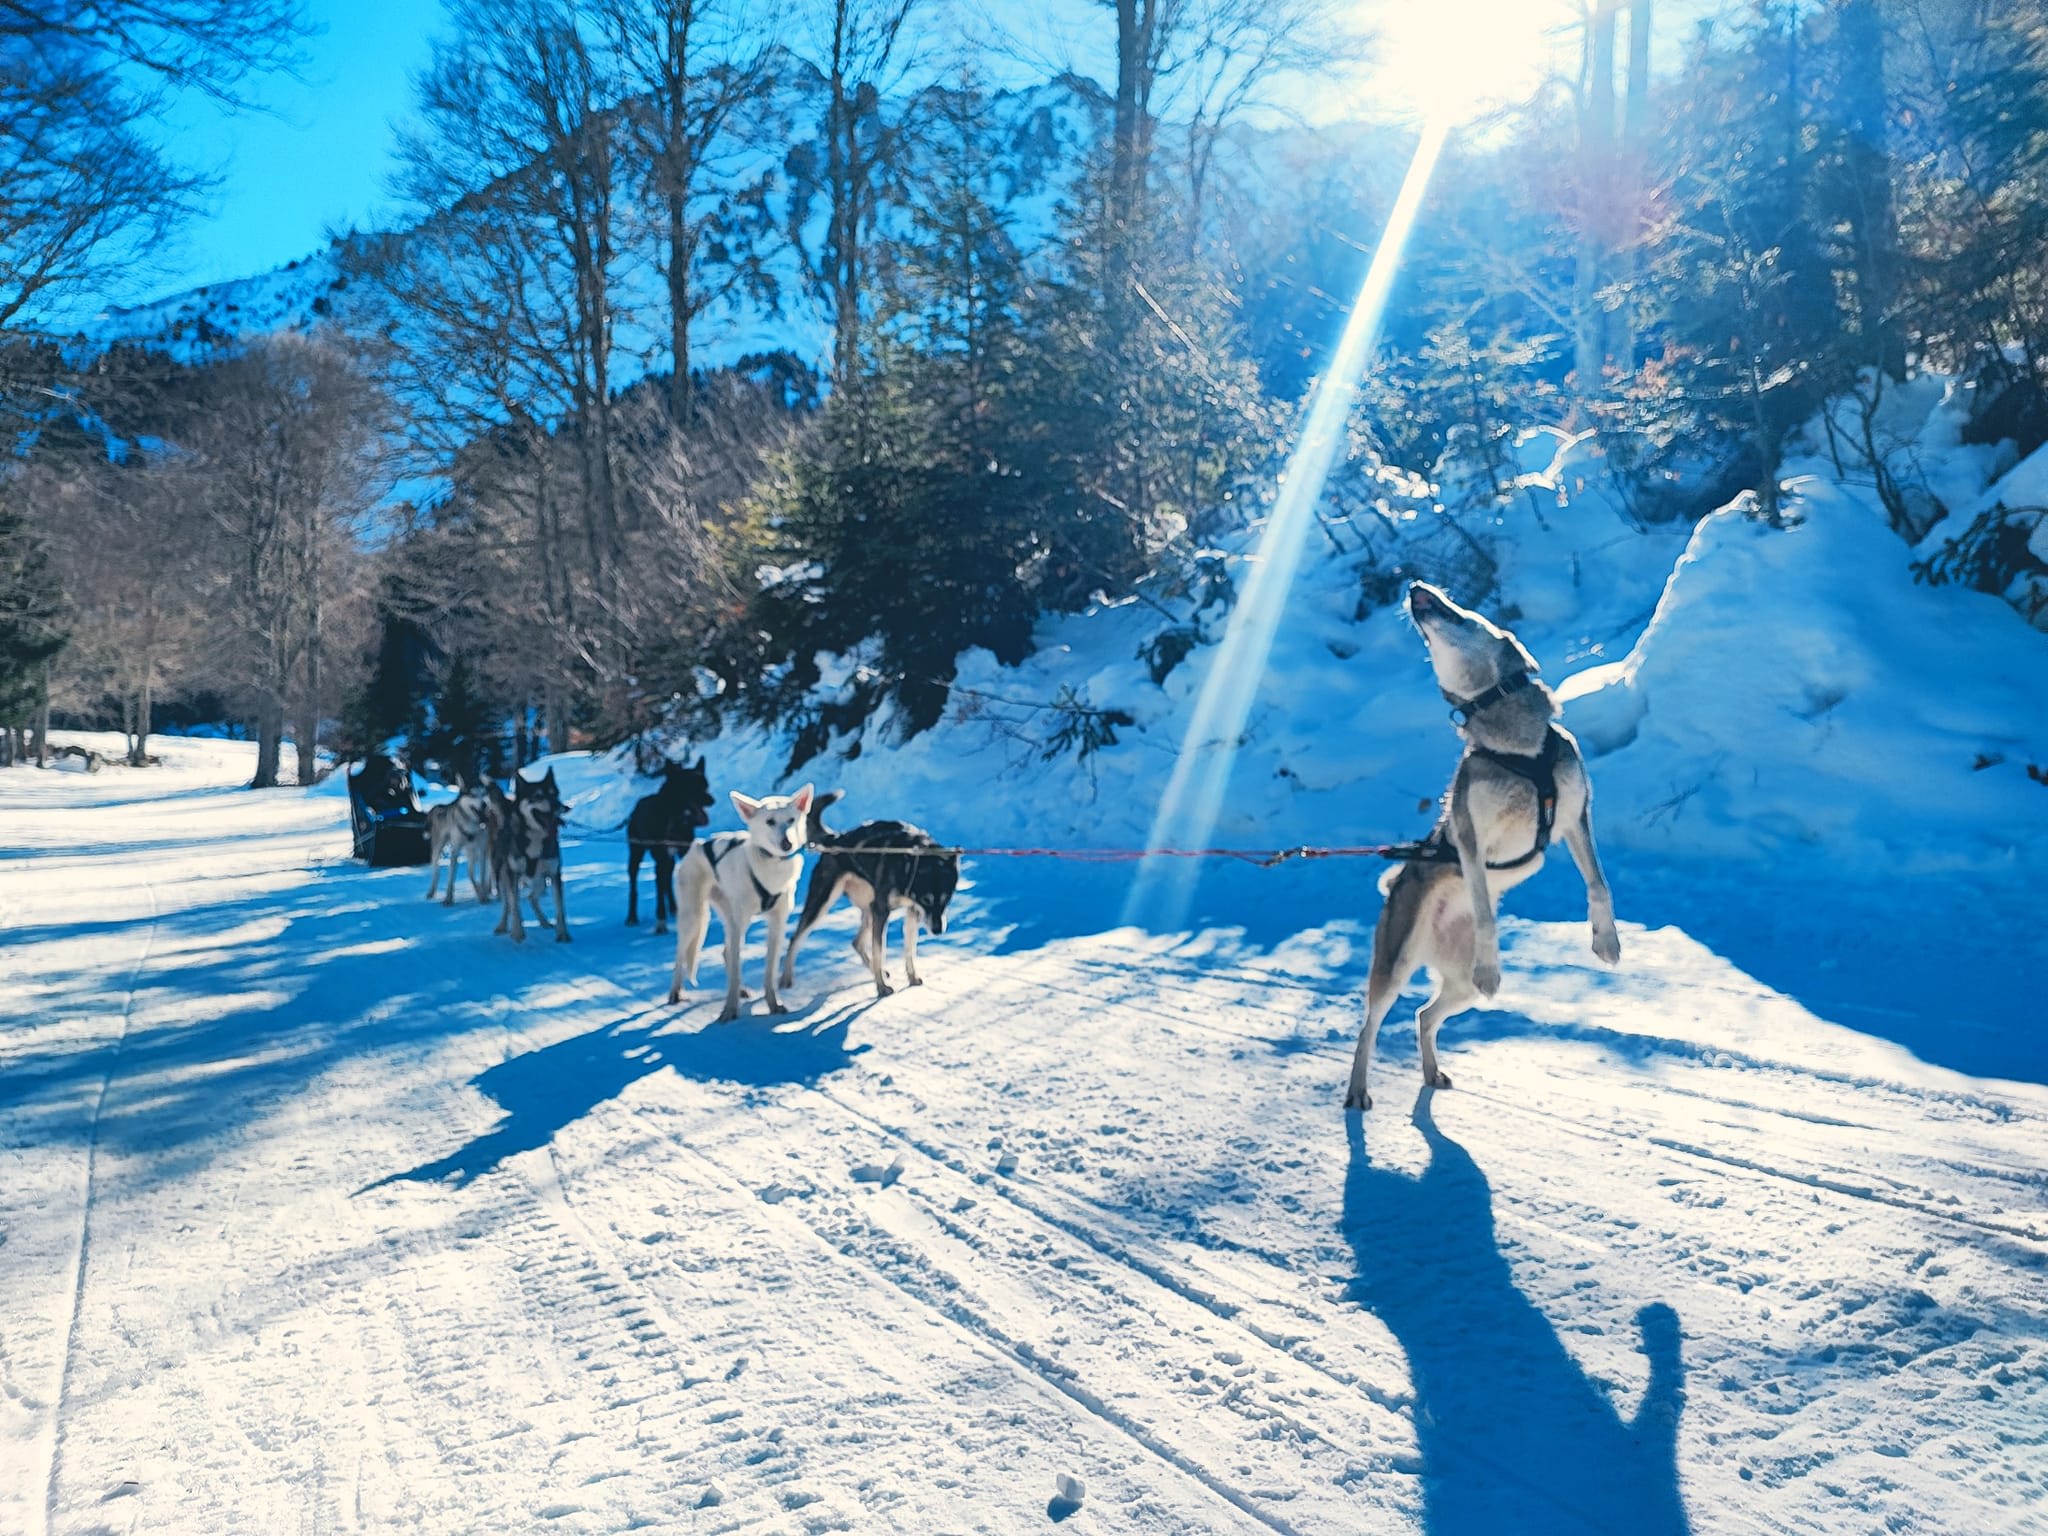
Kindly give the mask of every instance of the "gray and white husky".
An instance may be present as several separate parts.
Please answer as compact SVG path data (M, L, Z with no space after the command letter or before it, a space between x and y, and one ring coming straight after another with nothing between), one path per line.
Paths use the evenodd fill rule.
M495 830L492 852L493 881L503 908L495 933L509 932L515 943L523 943L525 936L520 897L522 881L532 882L529 894L537 921L548 922L541 910L539 896L542 886L551 886L555 912L553 920L557 942L570 942L563 895L560 838L564 807L552 766L540 781L515 775L515 793L509 799L493 788L493 799L503 818Z
M668 1001L676 1004L685 984L693 986L712 908L716 907L723 929L727 995L719 1022L736 1019L743 994L740 979L744 933L757 917L767 917L765 1001L769 1013L783 1011L777 984L777 964L809 837L808 819L815 788L808 783L792 795L755 798L732 790L729 797L746 825L744 831L721 833L695 843L676 867L673 879L677 948Z
M484 785L464 782L459 783L456 799L427 810L428 835L433 876L427 896L431 901L439 889L443 854L447 855L447 888L444 905L454 905L458 864L467 859L470 881L480 903L491 899L488 798Z
M1424 637L1436 679L1466 744L1435 830L1381 881L1385 900L1375 931L1365 1010L1346 1097L1346 1108L1369 1109L1368 1072L1377 1031L1407 981L1422 966L1433 971L1437 987L1418 1015L1420 1066L1426 1085L1448 1089L1451 1080L1438 1067L1435 1041L1444 1019L1496 993L1501 977L1496 914L1501 895L1539 870L1553 829L1563 838L1588 889L1592 952L1610 965L1621 955L1610 891L1597 857L1590 813L1591 787L1578 744L1556 721L1556 700L1536 677L1537 663L1513 635L1424 582L1409 586L1407 609Z

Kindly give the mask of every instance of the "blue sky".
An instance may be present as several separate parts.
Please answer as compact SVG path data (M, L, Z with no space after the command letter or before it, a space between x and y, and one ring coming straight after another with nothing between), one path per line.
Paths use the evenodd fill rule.
M414 77L428 63L431 37L442 27L443 6L435 0L309 0L308 8L319 29L296 76L255 82L256 110L228 113L201 99L182 102L162 127L182 160L217 174L220 182L177 239L129 268L116 285L86 301L86 308L137 302L200 284L262 272L318 250L331 230L388 225L399 211L384 189L395 142L394 123L410 112ZM1379 28L1387 46L1364 91L1331 83L1318 101L1302 103L1312 117L1350 115L1362 98L1399 112L1450 87L1511 94L1532 84L1570 14L1569 0L1359 0L1361 21ZM961 36L1005 35L1019 55L1014 64L1034 72L1099 65L1104 14L1087 0L1041 0L1028 8L1012 0L955 0L939 30Z
M396 212L384 189L395 140L393 123L411 108L413 76L428 62L429 39L441 24L441 7L432 0L310 0L309 11L322 30L307 46L298 78L272 77L255 83L260 110L226 113L204 100L182 101L163 126L181 160L219 175L220 183L175 243L129 273L121 291L104 294L105 302L135 302L158 293L267 270L318 249L328 229L377 225Z

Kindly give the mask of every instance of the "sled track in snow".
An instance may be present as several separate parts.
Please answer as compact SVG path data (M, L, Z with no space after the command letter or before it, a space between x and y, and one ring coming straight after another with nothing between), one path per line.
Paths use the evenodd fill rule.
M126 1047L140 978L152 955L160 919L160 909L155 886L145 881L143 885L149 901L149 918L141 952L130 972L120 1012L119 1031L110 1047L107 1062L90 1114L78 1236L74 1246L69 1310L48 1427L44 1432L45 1495L41 1505L41 1528L32 1527L28 1536L45 1536L55 1512L61 1468L62 1433L73 1362L77 1350L87 1279L101 1122L107 1096Z

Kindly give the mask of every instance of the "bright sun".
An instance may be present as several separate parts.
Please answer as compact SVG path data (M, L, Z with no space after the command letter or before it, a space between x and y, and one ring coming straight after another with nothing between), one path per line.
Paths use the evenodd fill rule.
M1368 87L1381 104L1410 116L1462 123L1496 106L1525 98L1576 43L1577 6L1570 0L1372 0L1363 19L1378 35Z

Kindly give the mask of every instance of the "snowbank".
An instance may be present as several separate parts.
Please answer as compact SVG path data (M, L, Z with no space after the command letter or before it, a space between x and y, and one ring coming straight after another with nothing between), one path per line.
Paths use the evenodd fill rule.
M1731 505L1691 529L1637 526L1624 512L1589 441L1532 433L1516 493L1488 516L1466 513L1457 532L1420 482L1370 464L1339 468L1241 741L1215 842L1248 847L1374 842L1418 834L1458 752L1419 639L1364 566L1421 568L1477 533L1498 561L1499 597L1490 607L1529 644L1594 759L1602 841L1616 850L1769 861L1798 856L1846 868L2013 870L2048 853L2048 788L2027 778L2028 764L2048 765L2048 641L1995 596L1915 582L1911 550L1886 526L1869 489L1835 482L1819 456L1791 462L1785 528L1770 528ZM1170 624L1156 606L1136 601L1045 623L1036 654L1013 670L980 653L964 657L953 707L942 725L905 743L874 727L850 761L830 753L786 773L787 739L750 729L674 748L707 754L715 788L767 792L808 780L848 790L844 820L905 816L952 840L981 845L1141 846L1219 647L1205 642L1155 685L1140 650ZM1897 394L1890 422L1947 501L1977 494L2011 465L2010 451L1960 445L1953 395L1936 381ZM557 759L583 827L614 828L652 781L632 779L624 760ZM1092 756L1044 755L1062 696L1130 719ZM1255 525L1222 549L1238 591L1257 552ZM1223 632L1214 611L1200 621L1209 643Z

